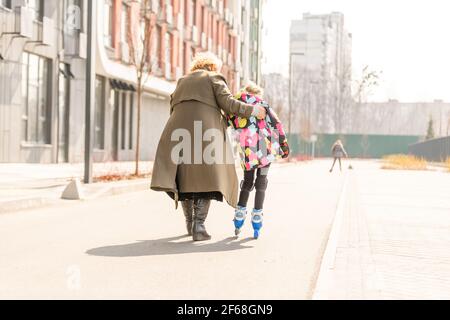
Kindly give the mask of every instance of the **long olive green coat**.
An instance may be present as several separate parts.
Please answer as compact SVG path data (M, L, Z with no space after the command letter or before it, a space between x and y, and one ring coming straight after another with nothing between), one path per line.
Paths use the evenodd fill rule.
M176 90L171 96L171 115L160 139L153 170L151 186L152 190L166 192L174 198L177 206L180 193L220 192L230 206L236 207L238 199L238 181L234 161L225 161L226 157L233 159L230 145L226 132L227 124L223 114L234 114L244 118L249 118L253 111L253 106L238 101L234 99L222 75L205 71L196 71L182 78L178 82ZM220 160L213 163L202 156L206 151L210 150L211 140L218 146L217 150L222 150L223 158L219 156ZM210 129L217 129L213 132L220 132L220 139L212 138L208 142L208 136L202 137ZM188 142L188 147L180 151L180 141ZM190 139L183 139L186 133L190 134ZM214 151L213 155L222 153ZM197 140L200 132L201 140Z

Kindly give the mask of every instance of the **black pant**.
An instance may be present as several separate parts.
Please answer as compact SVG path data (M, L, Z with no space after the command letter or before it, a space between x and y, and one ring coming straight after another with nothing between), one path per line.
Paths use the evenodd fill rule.
M342 172L342 168L341 159L340 157L335 157L334 160L332 167L330 170L331 171L333 171L335 165L337 160L339 160L340 171L341 170Z
M265 197L265 193L268 185L268 179L267 177L270 165L263 168L253 170L244 172L244 179L241 184L241 189L239 201L238 205L241 207L247 207L248 200L251 192L254 188L256 191L254 209L262 211ZM256 174L256 181L255 178L255 172Z

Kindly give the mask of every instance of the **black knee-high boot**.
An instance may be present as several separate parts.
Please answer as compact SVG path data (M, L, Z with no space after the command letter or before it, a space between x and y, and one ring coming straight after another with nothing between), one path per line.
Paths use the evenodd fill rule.
M203 199L194 199L194 217L192 235L194 241L203 241L210 240L211 236L207 232L204 224L208 214L210 206L211 201Z
M192 234L193 223L194 205L194 201L192 200L188 200L186 201L182 201L182 206L186 221L186 228L189 236L193 235Z

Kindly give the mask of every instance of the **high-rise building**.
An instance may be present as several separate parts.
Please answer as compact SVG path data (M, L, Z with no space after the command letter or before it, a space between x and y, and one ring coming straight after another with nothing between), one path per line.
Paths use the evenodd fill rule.
M352 35L345 30L344 23L344 14L334 12L330 14L316 15L305 13L302 20L292 21L290 33L290 67L292 104L299 110L301 120L300 126L309 127L309 131L324 132L338 132L342 126L342 118L345 113L346 105L351 102L351 83L352 65L351 61Z
M85 86L87 26L87 0L7 0L0 3L0 162L40 162L45 163L68 162L83 162L84 156ZM153 160L158 141L169 114L170 95L175 88L176 80L189 71L191 60L196 53L203 51L212 51L224 61L223 72L233 92L240 87L242 81L259 81L262 0L150 0L146 18L151 20L152 32L149 54L153 67L152 72L144 88L141 122L142 141L141 146L142 160ZM136 73L131 60L130 34L139 32L142 24L141 16L143 0L97 0L96 5L96 34L94 38L96 50L96 68L94 161L134 161L137 119Z

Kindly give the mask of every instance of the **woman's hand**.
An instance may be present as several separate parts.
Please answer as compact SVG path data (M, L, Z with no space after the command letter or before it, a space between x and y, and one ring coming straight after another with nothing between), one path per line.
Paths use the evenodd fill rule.
M262 120L266 118L267 113L265 108L261 106L254 106L254 112L253 114L260 120Z

